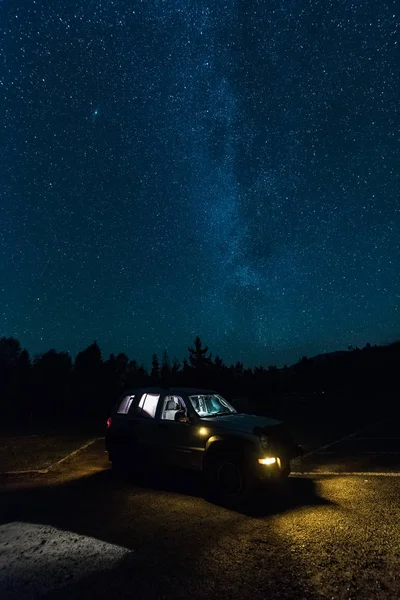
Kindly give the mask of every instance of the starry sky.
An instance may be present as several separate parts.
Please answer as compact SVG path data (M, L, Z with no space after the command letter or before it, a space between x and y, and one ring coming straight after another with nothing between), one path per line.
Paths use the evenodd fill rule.
M152 353L165 350L182 359L196 334L227 362L241 360L247 365L292 363L300 357L370 343L383 343L400 338L399 66L399 15L394 1L390 0L9 0L0 3L0 251L0 335L15 336L34 354L54 348L75 354L96 339L106 358L110 352L123 352L148 364Z

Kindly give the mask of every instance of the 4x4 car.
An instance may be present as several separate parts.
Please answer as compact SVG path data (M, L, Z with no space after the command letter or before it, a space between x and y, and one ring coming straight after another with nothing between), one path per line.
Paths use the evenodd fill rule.
M220 395L214 391L188 388L146 388L124 393L107 422L106 447L113 468L134 470L150 464L155 466L166 465L180 467L202 471L212 489L227 498L242 498L254 490L259 483L267 480L286 477L290 472L290 460L303 454L301 447L295 444L285 431L283 423L274 419L239 413Z

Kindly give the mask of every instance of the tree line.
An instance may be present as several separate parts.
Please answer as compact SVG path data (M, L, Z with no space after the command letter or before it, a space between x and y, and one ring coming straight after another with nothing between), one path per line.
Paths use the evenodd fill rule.
M336 352L311 358L304 357L290 367L262 366L247 369L240 361L227 366L218 354L214 357L198 336L188 351L188 355L182 362L170 357L166 349L161 355L153 354L150 370L123 353L110 355L108 359L104 359L96 341L80 352L73 361L69 354L52 349L33 358L17 339L10 337L0 337L0 388L1 428L29 427L34 428L51 425L67 427L102 423L123 390L146 386L176 386L199 387L215 389L230 399L239 410L270 414L279 418L285 417L287 412L314 410L333 411L382 410L387 406L399 406L398 370L400 366L400 342L382 346L366 345L363 349L350 347L346 351Z

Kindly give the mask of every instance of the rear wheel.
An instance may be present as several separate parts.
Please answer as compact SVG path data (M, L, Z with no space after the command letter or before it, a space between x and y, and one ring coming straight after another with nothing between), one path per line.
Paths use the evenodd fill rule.
M126 461L123 456L122 452L117 450L118 449L114 449L114 450L110 456L111 465L113 473L117 474L119 475L127 472L127 468Z
M121 446L120 448L114 448L110 457L112 472L116 475L120 476L123 478L136 479L140 479L145 472L143 460L142 462L139 457L138 453L133 451L125 446Z

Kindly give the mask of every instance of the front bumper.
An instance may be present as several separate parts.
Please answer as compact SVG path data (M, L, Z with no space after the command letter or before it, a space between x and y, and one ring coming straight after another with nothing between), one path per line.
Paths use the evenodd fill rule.
M269 452L269 453L257 458L256 472L257 476L260 480L279 479L288 476L291 470L290 465L291 460L302 457L304 454L302 447L297 445L283 451L277 452Z
M257 478L261 481L269 480L280 479L286 476L290 473L290 461L284 462L278 457L268 457L269 458L273 458L276 460L271 464L264 464L257 461L256 472ZM262 457L264 459L267 457Z

